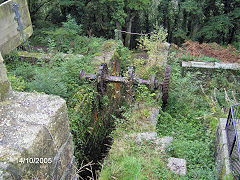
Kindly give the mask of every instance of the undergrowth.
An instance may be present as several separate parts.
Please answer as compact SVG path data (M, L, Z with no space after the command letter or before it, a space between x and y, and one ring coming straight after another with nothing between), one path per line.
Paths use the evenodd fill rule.
M115 93L113 93L113 88L109 85L108 92L103 96L98 95L96 85L96 81L92 82L88 82L79 79L79 74L80 70L84 70L87 74L91 74L97 71L96 67L92 63L94 57L114 46L116 42L110 41L106 41L101 38L90 38L82 36L78 26L73 19L69 17L68 22L64 23L62 28L58 29L53 28L42 30L40 34L36 33L33 40L32 45L36 44L44 46L48 53L54 54L50 60L42 59L20 59L17 55L16 51L4 58L9 74L9 78L12 84L13 89L19 91L36 92L57 95L65 99L67 103L70 127L75 148L74 153L79 168L84 167L81 171L80 176L91 176L91 173L98 169L98 163L104 155L107 146L111 141L110 134L114 125L114 120L113 116L118 117L118 106L124 103L124 99L116 100ZM129 52L120 45L117 50L120 55L118 58L122 58L123 62L127 62L130 56ZM73 54L84 54L84 56L73 56L66 60L62 55L63 52ZM90 175L86 170L94 165ZM105 46L101 45L105 41Z
M170 91L166 112L160 111L159 119L157 125L158 134L161 136L174 136L174 141L172 145L168 150L171 156L186 159L187 163L187 179L217 179L214 157L214 150L215 134L219 119L227 116L229 106L237 102L239 98L239 92L237 80L238 77L232 72L224 70L212 71L202 71L190 69L185 77L181 77L181 60L175 52L172 52L169 58L169 63L172 69Z

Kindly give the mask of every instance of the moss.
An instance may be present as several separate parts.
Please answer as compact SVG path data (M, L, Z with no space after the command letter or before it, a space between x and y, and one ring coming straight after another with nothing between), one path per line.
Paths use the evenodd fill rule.
M226 169L224 168L223 167L219 174L219 179L222 180L234 180L234 178L232 174L230 174L226 175Z
M102 46L103 51L107 51L112 50L116 48L116 42L112 40L107 40L109 41L105 41Z
M5 97L7 93L8 93L10 88L8 87L10 87L10 83L7 81L3 82L0 82L0 88L1 86L0 91L0 100L2 101Z
M32 53L21 51L19 53L18 51L18 56L23 57L37 58L38 59L43 57L44 58L49 58L49 55L42 53Z

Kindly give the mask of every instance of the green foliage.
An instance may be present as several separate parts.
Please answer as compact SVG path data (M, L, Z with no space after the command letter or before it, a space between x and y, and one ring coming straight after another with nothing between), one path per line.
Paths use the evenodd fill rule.
M67 31L68 35L73 37L82 33L82 25L78 25L75 20L75 19L70 16L72 15L68 15L67 18L67 22L63 22L62 25L63 23L63 28Z
M220 62L220 60L217 60L219 59L204 56L200 57L197 57L189 55L182 55L182 60L185 61L196 61L211 62Z
M141 174L141 167L142 165L140 160L135 158L136 157L127 156L123 158L121 163L122 165L122 169L119 169L119 171L120 173L118 174L121 179L134 179L132 180L142 179Z
M131 51L127 48L122 46L121 44L117 44L117 54L120 58L121 62L120 60L121 71L120 74L123 75L123 73L127 71L129 66L133 64L130 63L133 61L133 55Z
M204 178L213 179L217 179L216 174L214 167L215 167L214 159L212 149L208 148L211 147L213 142L208 140L202 141L196 140L190 141L192 140L177 140L173 142L172 147L174 147L170 149L170 152L171 156L178 158L182 158L187 160L187 167L190 171L188 173L188 177L192 179L196 178L197 179L206 179ZM195 169L192 172L191 169Z
M215 1L205 0L200 2L196 0L175 1L163 0L159 1L141 0L104 0L98 1L94 0L90 1L66 0L44 1L40 0L32 1L28 0L29 7L33 22L37 29L40 28L45 28L50 26L55 27L61 25L63 21L65 21L70 18L69 14L76 19L77 23L81 24L81 34L100 37L110 38L114 38L114 29L123 30L130 30L133 32L144 32L148 33L154 30L156 25L162 25L168 32L167 40L180 45L186 40L197 40L201 42L216 42L220 44L225 44L233 43L238 48L240 31L239 33L239 1L237 0L230 1L220 0ZM79 32L75 25L75 21L71 21L72 29L68 28L70 33ZM132 47L135 47L136 44L135 39L137 38L131 35ZM131 36L123 34L125 44L129 45L127 40Z
M149 58L140 58L133 60L133 64L136 68L136 74L140 76L141 78L146 79L151 79L151 76L159 77L163 77L164 75L163 73L164 69L163 65L159 65L161 64L165 64L163 54L162 56L162 51L167 51L166 48L166 40L167 34L166 30L162 27L158 27L156 31L153 31L149 38L147 35L145 36L140 37L139 42L139 49L141 49L143 54L146 50Z
M67 52L70 50L68 49L73 49L75 44L75 38L82 32L81 25L78 25L74 19L69 15L68 17L67 15L67 22L63 22L62 24L63 24L62 28L59 28L52 30L49 31L48 29L43 31L47 36L49 47L51 48L50 50L54 49L59 51L62 52ZM43 39L43 43L46 43L45 40L46 39Z
M17 50L16 49L14 50L9 54L4 57L4 62L6 65L7 69L14 69L19 65L19 61L22 60L18 57L17 52Z
M219 33L222 34L222 39L226 39L230 38L228 37L230 32L229 32L234 26L231 21L231 17L229 17L225 15L218 15L220 16L216 16L209 18L208 22L206 24L201 30L198 35L199 37L204 36L204 39L207 41L215 42L213 41L221 42L218 40L219 34Z
M26 83L23 79L22 77L17 77L14 75L13 74L9 74L8 76L9 80L11 83L12 88L14 91L18 91L22 92L25 91L26 87Z
M145 36L141 36L139 40L139 48L145 50L147 50L149 54L152 54L157 52L162 48L157 46L161 46L162 42L166 42L166 38L168 34L166 30L162 27L160 25L157 30L153 31L150 36L150 39L147 35Z
M62 82L61 81L62 72L60 71L52 71L47 68L43 69L39 69L35 71L34 81L30 82L29 81L28 88L31 91L43 92L47 94L54 94L63 97L67 98L67 89L66 85Z
M36 44L41 45L48 44L48 50L50 53L54 53L54 54L58 52L69 53L79 54L88 55L93 55L101 50L102 42L103 44L104 39L100 38L89 38L85 36L81 36L75 33L78 31L67 27L65 28L59 28L57 29L47 28L43 30L39 34L34 36L34 38L38 39L33 43ZM70 25L67 23L70 27L71 26L71 22L70 20ZM74 26L79 26L75 24L74 24ZM44 36L47 38L42 38Z
M32 65L28 63L24 63L20 65L14 70L14 74L18 77L22 76L20 77L26 82L31 82L33 80L36 73L36 66L30 66Z
M156 94L155 93L151 93L151 92L148 87L147 87L144 85L138 85L138 88L137 86L135 94L136 98L135 96L136 101L140 102L153 103L153 98Z

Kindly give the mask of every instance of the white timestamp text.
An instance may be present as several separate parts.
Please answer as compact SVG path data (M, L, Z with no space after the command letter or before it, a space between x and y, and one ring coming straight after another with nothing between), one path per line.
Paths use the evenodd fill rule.
M39 158L33 157L35 158L20 158L18 159L18 163L24 164L22 163L33 164L48 164L52 163L52 158Z

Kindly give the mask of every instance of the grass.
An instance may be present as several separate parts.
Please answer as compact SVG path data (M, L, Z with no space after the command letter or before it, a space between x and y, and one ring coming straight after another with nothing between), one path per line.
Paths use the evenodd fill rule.
M152 109L156 103L152 102L152 106L148 103L144 103L142 102L140 106L136 105L136 106L126 111L123 117L125 121L119 121L117 128L113 133L114 143L111 148L108 156L105 160L102 170L100 174L100 180L116 179L129 180L154 179L177 179L180 177L174 174L166 167L166 163L167 155L161 151L159 151L157 145L150 141L143 141L139 143L136 143L136 134L143 132L151 132L155 131L155 127L147 120L149 113Z

